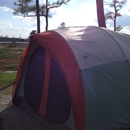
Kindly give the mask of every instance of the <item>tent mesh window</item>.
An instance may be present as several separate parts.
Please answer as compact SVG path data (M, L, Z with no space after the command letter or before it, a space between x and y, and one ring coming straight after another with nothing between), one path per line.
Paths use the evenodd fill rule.
M50 77L50 81L49 85L48 98L46 112L46 118L53 123L60 123L58 124L63 123L68 120L70 113L71 106L70 99L69 95L68 88L66 81L63 74L61 70L53 59L51 60Z
M43 87L44 83L43 81L45 73L45 50L41 47L40 47L36 49L33 53L29 61L26 74L25 81L24 89L25 93L25 97L28 103L32 108L33 109L36 111L40 110L39 109L42 96Z
M68 120L70 113L71 107L70 98L68 90L68 87L64 76L63 73L57 64L54 60L55 59L51 59L50 74L50 80L49 84L47 101L46 112L45 117L51 122L57 124L63 123ZM25 81L24 92L25 90L25 98L28 103L32 109L38 112L39 110L42 97L43 89L44 85L45 71L45 49L40 46L34 51L29 61L26 74Z

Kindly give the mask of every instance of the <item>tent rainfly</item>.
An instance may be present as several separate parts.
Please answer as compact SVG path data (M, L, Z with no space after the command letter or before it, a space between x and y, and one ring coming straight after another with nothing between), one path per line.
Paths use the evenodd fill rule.
M36 113L44 119L58 128L62 125L66 126L65 130L101 130L110 129L108 130L126 129L130 128L130 37L126 35L122 34L103 28L92 26L84 27L67 27L59 29L47 31L37 34L33 35L30 39L30 43L25 50L21 58L18 70L16 77L12 95L13 95L12 100L14 104L19 107L24 106L25 102Z

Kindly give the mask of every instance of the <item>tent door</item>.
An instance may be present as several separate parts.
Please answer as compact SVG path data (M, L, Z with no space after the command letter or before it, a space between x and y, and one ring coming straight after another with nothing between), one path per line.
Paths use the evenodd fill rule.
M56 124L63 123L69 118L71 107L70 99L67 82L66 83L65 75L64 75L62 70L52 57L50 56L49 52L44 49L44 48L40 46L40 47L35 50L30 59L28 65L25 80L25 84L24 88L25 94L25 98L32 109L33 109L42 115L46 117L51 122ZM43 108L43 112L42 110Z

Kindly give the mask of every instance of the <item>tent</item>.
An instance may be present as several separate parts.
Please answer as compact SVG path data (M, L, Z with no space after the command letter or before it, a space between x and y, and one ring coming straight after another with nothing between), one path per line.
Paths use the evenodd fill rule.
M130 38L128 35L120 34L116 32L103 28L93 26L83 27L77 26L79 27L67 27L59 29L47 31L34 35L30 38L30 42L28 46L25 50L21 58L13 90L13 104L20 107L25 100L32 110L44 118L51 123L60 126L60 124L66 124L67 128L73 130L98 130L111 129L113 130L130 128Z

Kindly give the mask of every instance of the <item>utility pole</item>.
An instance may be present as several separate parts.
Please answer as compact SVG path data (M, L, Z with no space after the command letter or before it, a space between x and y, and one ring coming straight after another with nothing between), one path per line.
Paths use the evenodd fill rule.
M40 21L39 8L39 0L36 0L36 9L37 21L37 33L40 33Z

